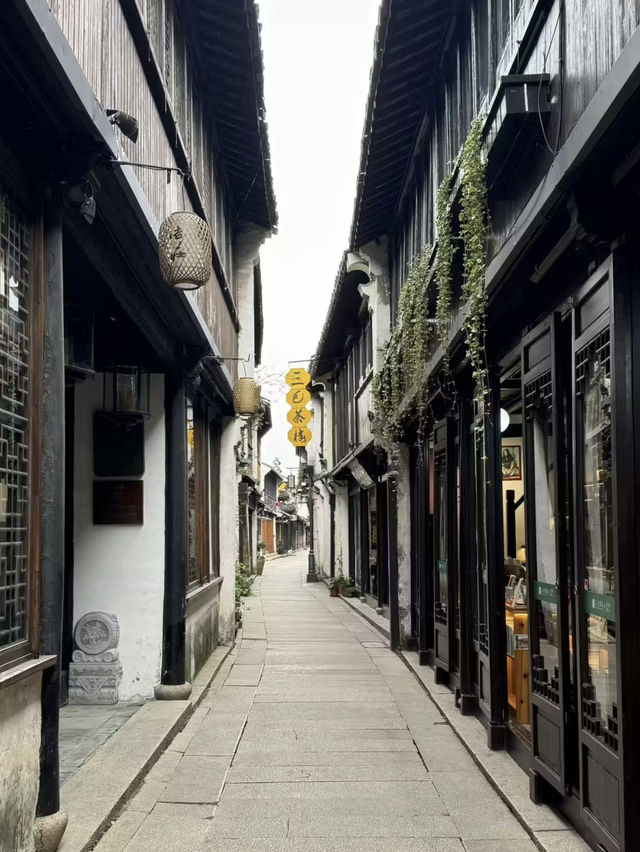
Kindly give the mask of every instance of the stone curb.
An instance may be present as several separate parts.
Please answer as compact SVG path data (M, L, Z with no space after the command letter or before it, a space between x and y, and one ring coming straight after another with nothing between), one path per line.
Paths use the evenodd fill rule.
M356 598L353 599L340 596L337 598L340 600L359 615L385 637L386 641L390 641L390 632L376 622L373 617L363 610L364 607L371 609L367 604L363 604ZM328 586L328 579L322 575L320 578L323 583Z
M452 692L446 687L432 684L426 679L434 674L429 667L419 665L417 652L401 651L397 654L416 678L488 781L529 835L536 846L545 852L588 852L591 848L568 822L552 808L544 804L535 804L529 797L529 783L527 775L505 750L490 750L486 742L486 729L475 716L463 716L454 708ZM445 694L449 700L443 701Z
M571 825L549 806L536 804L530 800L528 778L526 774L505 750L491 751L486 744L486 731L481 722L474 716L463 716L454 708L452 692L447 687L428 683L427 677L434 674L429 667L419 665L417 652L399 651L397 655L418 681L487 780L528 834L536 847L544 852L590 852L591 848ZM374 621L361 612L360 608L348 599L339 598L364 620L372 626L388 641L390 636ZM521 787L515 796L513 791L517 786ZM443 701L445 694L449 700Z
M195 679L190 699L182 701L149 701L133 716L80 768L61 790L61 808L69 814L69 823L59 847L59 852L90 852L117 818L140 785L147 773L186 724L234 647L230 645L216 648ZM148 732L148 742L142 745L138 760L127 770L125 755L130 755L133 750L126 747L133 740L139 745L141 735L135 730L142 728ZM120 778L110 800L109 793L105 788L105 779Z

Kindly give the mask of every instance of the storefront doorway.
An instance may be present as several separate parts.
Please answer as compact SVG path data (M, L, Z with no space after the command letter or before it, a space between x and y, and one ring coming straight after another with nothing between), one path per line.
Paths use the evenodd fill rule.
M522 576L512 583L514 622L512 648L518 648L518 631L529 640L532 771L534 796L544 795L545 783L579 807L583 821L605 850L617 850L622 828L622 772L619 744L619 661L617 627L617 582L618 566L616 528L617 480L614 457L615 422L612 326L613 260L600 268L576 295L570 309L553 314L522 339L522 370L523 467L527 546L508 563L522 566ZM503 478L508 466L512 473L518 462L505 451L508 441L503 439ZM516 613L526 627L516 630ZM520 611L522 598L529 605Z

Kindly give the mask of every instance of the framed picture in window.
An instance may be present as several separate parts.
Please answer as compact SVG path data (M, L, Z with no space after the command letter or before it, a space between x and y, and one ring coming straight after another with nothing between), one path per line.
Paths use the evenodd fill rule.
M508 480L522 480L522 447L518 444L502 444L501 459L502 477L503 481Z

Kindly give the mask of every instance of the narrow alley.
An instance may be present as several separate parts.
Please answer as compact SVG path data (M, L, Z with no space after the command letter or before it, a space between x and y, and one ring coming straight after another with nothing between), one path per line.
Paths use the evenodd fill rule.
M222 668L191 720L153 767L136 795L96 847L97 852L178 852L184 850L243 852L282 850L344 850L468 852L527 851L536 849L521 826L491 787L419 683L400 658L390 651L382 636L340 599L330 598L325 584L306 585L306 552L271 561L245 604L243 637Z

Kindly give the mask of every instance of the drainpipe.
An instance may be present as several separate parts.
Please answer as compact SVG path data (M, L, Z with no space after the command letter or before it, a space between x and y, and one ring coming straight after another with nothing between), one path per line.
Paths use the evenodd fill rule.
M165 451L166 458L165 477L165 558L162 661L161 682L154 690L156 699L181 700L188 698L191 692L191 684L185 681L186 588L187 473L186 468L186 400L183 377L169 371L165 376Z
M54 200L46 208L44 218L43 248L44 262L44 339L42 428L41 529L40 654L57 655L56 665L42 672L42 707L40 762L40 780L34 831L36 846L39 850L56 850L67 826L67 814L60 812L59 755L60 656L62 645L62 623L64 592L64 536L65 428L64 327L63 238L61 205Z

